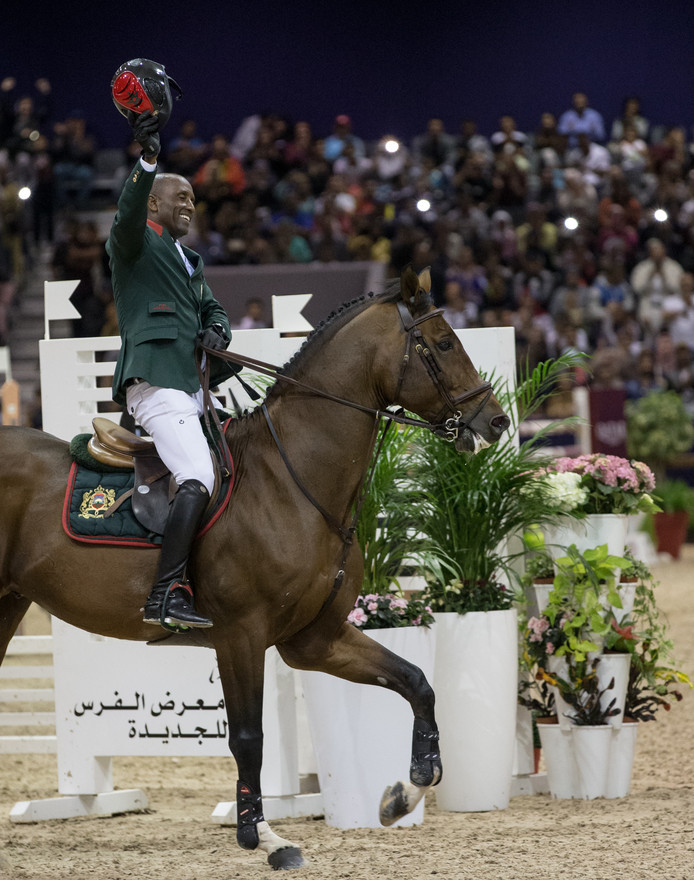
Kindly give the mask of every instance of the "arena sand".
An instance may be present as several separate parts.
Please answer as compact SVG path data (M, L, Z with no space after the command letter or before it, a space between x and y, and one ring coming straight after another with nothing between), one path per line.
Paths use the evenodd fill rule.
M647 880L694 880L694 690L670 711L639 729L631 795L620 800L558 801L547 795L516 796L505 811L465 814L438 811L433 795L427 800L424 824L415 828L343 831L327 827L320 818L273 822L273 830L301 846L307 865L293 874L314 880L379 878L413 880L429 877L480 880ZM233 799L236 767L231 759L114 759L115 787L144 789L150 801L147 813L19 825L9 822L9 812L16 801L57 796L57 773L55 756L1 756L0 761L0 879L5 880L216 880L269 877L272 871L261 854L241 851L235 844L234 829L212 825L209 816L218 802ZM661 561L652 569L660 583L657 601L669 620L680 667L694 677L694 545L686 545L680 561ZM24 632L47 632L44 615L34 611L29 615Z

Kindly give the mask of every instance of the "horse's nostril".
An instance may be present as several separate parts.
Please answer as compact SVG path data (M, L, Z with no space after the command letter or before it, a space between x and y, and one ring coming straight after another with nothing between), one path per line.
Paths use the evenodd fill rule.
M490 426L499 436L510 427L510 418L506 415L499 415L494 417L490 421Z

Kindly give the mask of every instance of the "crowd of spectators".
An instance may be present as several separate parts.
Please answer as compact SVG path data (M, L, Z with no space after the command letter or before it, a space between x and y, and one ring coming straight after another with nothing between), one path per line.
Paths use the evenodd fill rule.
M534 131L520 131L512 114L500 115L496 129L484 134L473 120L463 119L453 132L437 117L407 142L387 133L375 143L364 140L348 115L336 115L331 132L315 132L309 120L292 121L278 113L259 113L246 118L235 130L203 136L195 119L189 118L163 132L162 170L183 174L192 183L197 201L195 224L186 241L210 264L308 263L314 261L378 260L386 264L388 277L396 277L405 265L431 268L434 297L453 327L514 326L519 362L532 364L574 349L592 354L590 381L605 387L623 386L635 398L654 388L677 387L694 415L694 146L687 127L654 124L643 115L638 98L629 96L611 121L577 91L563 112L543 112ZM55 277L83 277L78 335L92 335L101 323L110 327L108 269L88 221L81 220L79 210L87 203L97 144L81 112L49 126L45 102L51 86L39 80L35 99L3 100L0 122L0 174L2 241L0 252L0 339L4 334L2 285L21 277L22 264L33 246L50 243ZM32 187L30 219L22 240L13 193L24 184ZM123 164L128 168L138 155L137 144L123 144ZM11 81L0 83L0 97L11 94Z

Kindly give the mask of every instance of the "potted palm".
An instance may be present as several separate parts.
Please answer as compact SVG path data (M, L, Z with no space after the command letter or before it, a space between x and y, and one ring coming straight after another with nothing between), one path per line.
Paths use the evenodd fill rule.
M420 530L430 546L422 557L427 579L425 598L434 612L437 644L434 682L436 691L442 755L447 770L436 791L437 803L442 809L472 811L506 808L510 797L515 744L518 676L517 601L515 568L521 556L520 537L531 525L544 522L548 511L535 487L538 470L547 462L540 453L548 431L541 428L527 444L519 446L514 438L519 421L530 417L554 391L558 377L581 358L571 355L541 364L521 378L516 388L497 390L497 396L512 419L510 438L465 459L436 437L420 434L414 440L409 475L421 492L415 508Z

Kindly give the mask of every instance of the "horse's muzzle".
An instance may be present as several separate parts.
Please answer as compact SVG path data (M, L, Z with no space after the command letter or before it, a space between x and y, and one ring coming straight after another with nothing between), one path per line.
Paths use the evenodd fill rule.
M501 414L490 419L489 424L491 430L498 438L510 427L511 421L507 415Z

